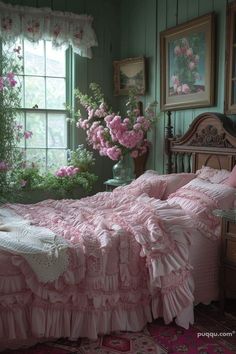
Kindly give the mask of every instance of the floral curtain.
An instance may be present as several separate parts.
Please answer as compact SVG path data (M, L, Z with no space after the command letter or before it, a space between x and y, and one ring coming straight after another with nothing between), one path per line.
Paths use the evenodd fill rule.
M72 45L75 52L82 56L90 58L92 57L91 47L98 45L95 33L92 27L93 18L91 16L83 15L78 15L73 13L54 11L49 8L39 8L16 6L0 2L0 37L5 40L10 41L20 38L26 38L30 41L37 42L42 39L47 40L51 40L55 47L59 47L63 45L67 46Z

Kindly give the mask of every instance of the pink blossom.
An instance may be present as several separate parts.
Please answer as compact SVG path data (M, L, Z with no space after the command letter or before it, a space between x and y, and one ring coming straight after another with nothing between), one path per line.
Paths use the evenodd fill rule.
M103 102L102 102L99 107L99 109L106 111L107 109L106 104Z
M173 75L171 78L171 79L174 85L175 84L178 86L180 83L179 79L177 75Z
M140 117L137 117L136 121L137 123L141 123L141 125L144 121L144 117L142 116L138 116Z
M194 59L196 63L198 63L200 58L199 55L195 55Z
M136 123L137 124L134 124L133 128L135 129L133 130L137 130L141 129L142 125L140 123Z
M181 94L182 92L182 86L180 86L182 85L178 86L176 90L178 94Z
M106 123L110 123L114 117L114 115L107 115L104 119Z
M179 56L180 54L181 56L181 50L180 46L175 46L174 51L175 55Z
M15 75L13 72L9 72L7 75L7 79L10 86L13 87L17 84L17 81L14 79Z
M137 150L133 150L130 155L132 156L130 157L137 158L138 157L138 153L139 154Z
M182 87L182 91L185 95L186 94L190 93L190 89L188 85L187 84L183 84Z
M150 109L145 111L145 116L139 116L140 112L135 106L131 100L125 105L128 107L124 120L121 115L113 113L108 115L108 110L105 103L101 100L100 104L95 101L92 101L93 97L90 97L87 101L89 104L82 100L79 102L86 108L88 117L87 119L80 118L76 125L86 131L87 139L88 143L95 149L99 151L100 155L107 156L112 160L116 160L122 157L127 152L131 153L135 156L143 152L145 148L141 148L144 146L145 134L150 128L155 115L153 110ZM173 78L179 86L180 86L178 77ZM56 172L60 174L66 173L62 171ZM71 174L70 168L67 172Z
M32 137L33 134L32 131L25 131L24 133L24 137L26 140Z
M105 114L105 111L102 109L96 109L94 113L94 115L100 118L103 118Z
M130 119L126 117L123 121L125 123L123 124L129 125L130 123Z
M58 177L62 177L66 176L66 168L65 167L61 167L58 171L56 171L55 175Z
M4 87L4 80L1 76L0 78L0 91L3 91Z
M111 159L114 160L118 160L121 156L121 152L120 148L116 147L118 146L114 146L110 148L109 147L106 151L106 155Z
M193 56L193 52L192 48L188 48L186 52L186 54L188 57L192 57Z
M55 175L58 177L69 177L73 176L78 173L79 173L79 169L78 167L70 166L63 166L61 167L60 167L58 171L56 171Z
M7 162L3 161L0 161L0 172L3 171L4 171L8 170L8 166Z
M145 145L143 145L140 149L139 155L141 156L147 152L147 146Z
M135 113L137 116L140 115L140 110L138 109L134 109L133 113L134 111L134 115Z
M94 109L91 109L89 106L88 113L88 118L89 120L93 118L94 116Z
M80 127L84 129L88 129L89 127L89 120L87 119L84 120L80 122Z
M195 68L196 64L192 61L190 61L189 64L189 69L192 70Z

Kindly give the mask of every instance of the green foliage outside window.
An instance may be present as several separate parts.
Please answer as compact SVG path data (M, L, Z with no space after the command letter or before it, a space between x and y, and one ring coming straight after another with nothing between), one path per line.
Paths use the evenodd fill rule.
M21 104L20 93L21 89L17 75L22 69L21 57L20 52L20 47L16 48L8 48L6 46L2 46L0 58L0 195L4 193L9 187L7 177L7 172L13 165L17 155L16 148L15 129L17 111Z
M94 161L93 154L87 150L84 146L79 145L76 151L67 151L70 157L69 162L70 166L63 166L54 174L50 172L43 173L40 165L36 162L32 162L28 159L30 151L38 151L42 156L42 150L29 148L41 143L41 136L38 136L38 129L42 126L41 121L33 118L28 121L36 123L25 127L31 130L25 130L23 122L19 122L19 114L21 106L21 100L22 94L19 75L23 72L22 64L21 47L8 46L2 42L2 52L0 56L0 195L1 201L19 201L25 202L25 196L31 197L33 191L40 199L51 198L64 198L84 196L91 191L97 178L91 171ZM61 136L49 136L48 144L54 147L61 146ZM54 126L54 116L49 114L48 121ZM28 149L25 155L24 145L21 141L26 139ZM49 151L56 152L57 158L62 150L54 149ZM64 118L62 114L59 127ZM76 189L81 189L78 193L74 194Z

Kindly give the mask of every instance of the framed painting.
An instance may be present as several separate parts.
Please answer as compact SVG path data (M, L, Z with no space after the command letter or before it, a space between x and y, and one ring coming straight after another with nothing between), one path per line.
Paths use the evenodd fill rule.
M130 90L134 88L138 95L144 95L146 90L145 73L145 57L137 57L135 58L130 58L118 61L113 61L114 71L114 91L115 95L128 95Z
M214 105L214 48L215 18L214 13L211 13L169 29L160 33L160 40L161 88L161 110L173 110L194 108L210 106Z

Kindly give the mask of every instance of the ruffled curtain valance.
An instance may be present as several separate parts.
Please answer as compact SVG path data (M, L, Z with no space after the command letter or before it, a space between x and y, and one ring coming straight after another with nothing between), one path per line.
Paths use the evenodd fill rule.
M92 57L91 47L98 45L95 33L92 27L93 18L91 16L83 15L78 15L73 13L54 11L49 8L39 8L16 6L0 2L0 34L1 38L7 41L11 41L20 38L25 38L32 42L37 42L42 39L45 40L51 40L55 47L59 47L63 45L67 46L72 45L75 52L82 56L90 58Z

